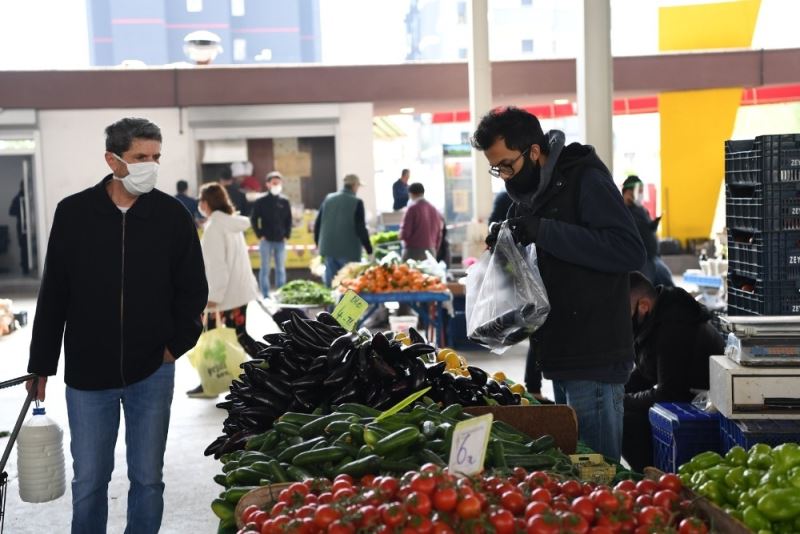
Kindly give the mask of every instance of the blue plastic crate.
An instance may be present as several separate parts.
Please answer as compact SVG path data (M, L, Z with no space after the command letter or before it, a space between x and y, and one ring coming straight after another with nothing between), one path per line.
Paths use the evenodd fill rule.
M800 421L794 420L782 420L760 419L736 420L720 416L720 432L721 452L726 452L731 448L738 445L748 449L756 443L763 443L773 446L791 442L800 443Z
M655 466L665 472L676 472L677 468L697 454L707 451L718 451L720 446L719 415L705 412L695 407L690 403L657 403L650 409L649 415L652 431L653 454Z

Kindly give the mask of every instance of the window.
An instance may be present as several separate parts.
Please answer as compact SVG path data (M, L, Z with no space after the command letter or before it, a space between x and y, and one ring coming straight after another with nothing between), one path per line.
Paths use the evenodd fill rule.
M521 0L521 5L524 6L532 6L532 0Z
M245 16L245 0L231 0L231 16Z
M533 40L531 39L523 39L521 42L521 48L523 53L532 53L533 51Z
M467 7L465 1L459 1L457 5L457 20L458 24L467 24Z
M244 39L238 38L233 40L233 57L234 61L246 61L247 55L247 41Z
M467 59L468 48L459 48L458 53L458 58L461 59Z
M187 12L202 12L203 8L203 0L186 0L186 8Z

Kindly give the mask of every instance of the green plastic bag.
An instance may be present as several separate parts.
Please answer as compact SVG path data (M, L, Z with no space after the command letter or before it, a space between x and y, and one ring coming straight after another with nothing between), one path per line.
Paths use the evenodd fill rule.
M232 382L240 373L240 366L247 358L244 350L237 339L235 329L225 327L218 322L218 327L202 333L196 345L187 355L191 364L199 373L204 393L213 395L227 392Z

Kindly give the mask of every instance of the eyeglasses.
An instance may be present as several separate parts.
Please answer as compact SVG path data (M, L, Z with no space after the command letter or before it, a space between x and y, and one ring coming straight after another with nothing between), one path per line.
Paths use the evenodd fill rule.
M514 173L513 165L521 158L525 156L530 150L530 148L524 151L516 158L509 164L501 164L489 167L489 174L495 177L502 178L506 178L511 177Z

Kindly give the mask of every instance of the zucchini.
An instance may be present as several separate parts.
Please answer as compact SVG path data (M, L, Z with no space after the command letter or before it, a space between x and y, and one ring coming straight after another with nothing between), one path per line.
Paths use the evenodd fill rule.
M298 426L302 426L317 419L318 417L314 415L296 412L286 412L277 420L280 422L285 422L293 424Z
M282 434L286 436L298 436L301 427L291 423L279 421L273 424L273 428Z
M441 411L441 416L452 419L460 419L463 413L463 407L459 404L453 404L448 406Z
M298 454L311 449L319 443L325 441L323 437L318 437L284 449L276 456L279 461L285 461L290 462Z
M263 476L263 473L247 467L241 467L228 474L226 479L228 482L232 482L231 486L245 486L256 485Z
M378 417L381 413L379 410L366 406L354 403L343 403L336 407L337 411L340 412L357 415L363 418L370 417Z
M440 467L444 467L448 464L437 454L429 449L424 448L418 452L417 455L418 460L422 463L432 463Z
M230 461L222 466L222 469L221 469L223 473L228 473L238 468L239 466L239 462L237 461Z
M502 469L509 467L506 460L506 452L505 443L501 440L495 440L491 442L492 462L494 467Z
M256 450L260 450L261 447L265 439L266 439L267 433L262 433L246 441L245 446L246 451Z
M288 476L293 480L302 482L308 479L312 479L315 477L304 469L298 466L290 465L285 470Z
M341 420L339 421L335 421L326 426L324 430L326 434L340 435L343 433L349 433L350 425L354 423L349 420Z
M328 462L335 462L340 460L346 456L347 452L344 448L331 446L318 449L314 449L300 453L293 459L292 464L300 467L308 465L320 464Z
M352 438L353 444L360 446L364 444L364 425L359 423L353 423L349 425L348 430Z
M248 467L254 471L258 471L262 475L271 475L270 465L269 467L270 461L261 461L253 463Z
M419 466L415 461L407 462L383 459L380 461L380 472L404 473L408 471L418 470Z
M228 520L234 518L235 509L234 505L222 499L217 498L212 501L211 506L212 510L217 517L221 520Z
M419 431L416 427L408 427L397 431L379 440L373 447L375 453L383 457L390 452L399 448L409 446L415 443L421 435Z
M224 494L224 500L234 505L235 506L244 495L248 493L252 490L257 488L260 486L236 486L228 489Z
M505 458L508 465L523 467L527 469L544 469L552 467L555 463L555 460L549 456L541 454L517 455L512 455L508 454Z
M321 435L326 427L331 423L335 421L345 420L353 417L352 414L337 412L325 416L319 417L312 421L303 425L299 429L299 435L304 438L307 438Z
M259 450L261 452L272 451L278 443L280 439L280 434L276 430L272 429L273 430L268 431L266 436Z
M355 477L361 477L367 474L375 473L381 468L381 458L377 455L374 454L355 460L349 462L342 466L338 470L338 474L346 474Z
M214 482L215 482L220 485L227 487L226 484L226 475L222 474L218 474L213 477Z
M546 434L540 437L534 441L531 445L531 450L535 453L539 453L554 447L555 445L555 440L553 436Z
M271 474L271 478L276 482L288 482L289 478L286 473L277 460L272 460L267 463Z

